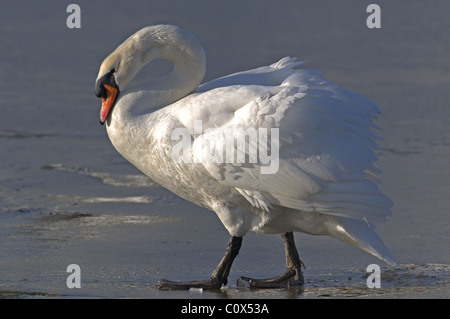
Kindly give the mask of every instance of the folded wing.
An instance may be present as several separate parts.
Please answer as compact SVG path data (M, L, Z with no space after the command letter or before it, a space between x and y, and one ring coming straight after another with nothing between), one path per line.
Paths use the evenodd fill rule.
M378 148L375 142L378 138L372 131L375 127L372 123L379 111L375 104L356 94L345 90L322 78L317 71L297 68L302 64L288 57L270 66L235 74L204 84L194 93L191 101L198 109L190 114L201 114L199 119L187 114L180 117L193 138L193 160L202 164L215 179L238 190L252 205L267 211L276 206L358 219L381 220L390 215L391 200L380 192L378 185L379 170L373 163L378 159L374 153ZM194 121L201 121L201 132L194 127Z

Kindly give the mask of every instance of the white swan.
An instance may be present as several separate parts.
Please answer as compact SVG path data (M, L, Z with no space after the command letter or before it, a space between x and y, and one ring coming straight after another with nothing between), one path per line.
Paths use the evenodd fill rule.
M162 288L217 288L226 283L231 264L238 253L243 236L249 231L265 233L281 233L285 243L287 270L285 274L271 279L255 280L241 277L253 286L266 287L303 284L302 265L295 247L292 231L318 235L329 235L361 249L391 264L395 263L384 244L375 232L372 221L382 220L391 214L391 200L381 193L377 184L379 171L374 165L377 136L372 133L372 121L380 111L375 105L359 95L342 89L321 77L317 71L300 68L301 63L292 58L284 58L272 65L234 74L200 85L205 72L205 52L193 35L179 27L167 25L148 26L132 35L102 62L96 82L96 95L103 98L99 122L105 123L110 140L119 153L152 179L184 199L215 212L232 236L224 257L209 280L183 283L162 280L157 285ZM156 58L163 58L173 63L173 71L163 78L132 86L132 80L142 67ZM247 143L244 149L238 141Z

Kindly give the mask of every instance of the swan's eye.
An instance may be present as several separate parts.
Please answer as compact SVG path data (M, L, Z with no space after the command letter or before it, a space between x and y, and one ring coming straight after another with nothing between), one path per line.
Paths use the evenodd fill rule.
M107 92L104 86L105 84L113 87L118 88L114 78L113 75L116 71L116 69L114 68L104 75L97 81L95 89L95 95L100 98L105 98L105 100L107 96Z

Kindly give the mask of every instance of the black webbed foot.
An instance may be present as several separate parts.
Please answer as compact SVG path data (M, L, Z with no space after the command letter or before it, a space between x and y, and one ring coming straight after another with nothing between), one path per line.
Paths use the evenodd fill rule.
M296 248L292 232L290 232L281 234L284 241L286 256L286 264L287 268L286 272L276 277L265 279L257 279L246 277L241 277L237 280L237 284L246 284L251 288L285 288L302 286L304 284L304 280L302 270L305 266L301 261Z
M235 237L233 236L230 240L227 247L226 252L219 264L214 271L209 280L194 281L184 282L180 282L163 279L157 282L156 285L159 289L165 289L188 290L192 288L201 288L207 290L211 290L220 289L221 286L227 284L227 279L233 262L235 258L238 254L242 243L242 237Z

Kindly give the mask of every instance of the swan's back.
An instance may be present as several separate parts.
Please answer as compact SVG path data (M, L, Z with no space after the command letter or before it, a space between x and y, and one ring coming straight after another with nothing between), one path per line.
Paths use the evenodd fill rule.
M198 95L177 109L180 120L190 132L194 132L194 121L201 121L204 134L197 136L193 143L194 157L201 158L207 144L207 150L216 153L226 149L224 132L234 132L234 138L238 139L240 134L261 128L279 129L279 159L277 171L272 174L261 174L261 163L212 162L203 156L202 163L214 179L222 183L241 190L255 202L267 207L274 205L307 211L360 219L379 220L390 215L391 201L381 193L377 184L380 171L374 164L377 158L373 151L379 149L374 140L379 139L372 130L376 127L372 123L379 111L377 106L361 96L345 90L330 82L323 79L316 70L298 69L301 64L294 59L286 58L270 66L231 75L201 85L197 91ZM240 152L235 144L233 151Z

